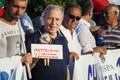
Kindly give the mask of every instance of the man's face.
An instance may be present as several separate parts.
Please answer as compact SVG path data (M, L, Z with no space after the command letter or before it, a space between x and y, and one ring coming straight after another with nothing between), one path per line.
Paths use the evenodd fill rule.
M8 11L8 15L13 19L18 20L20 17L21 19L21 17L24 13L26 10L28 2L28 0L14 0L9 3L11 4L8 4L6 8Z
M113 21L115 17L115 14L112 10L111 12L112 7L109 7L105 9L103 13L103 17L106 23L111 24Z
M73 7L69 9L69 13L65 15L65 21L67 26L65 26L69 29L74 29L77 25L81 17L81 12L79 8Z
M47 14L49 15L44 16L44 19L45 27L50 34L53 34L57 32L61 25L62 24L63 16L60 10L52 10Z

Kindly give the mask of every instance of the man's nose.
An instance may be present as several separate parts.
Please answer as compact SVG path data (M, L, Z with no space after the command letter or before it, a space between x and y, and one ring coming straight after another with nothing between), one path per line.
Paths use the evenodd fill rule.
M19 8L18 7L17 14L22 14L22 10L23 9Z
M52 24L55 24L56 23L56 19L53 18L52 20Z

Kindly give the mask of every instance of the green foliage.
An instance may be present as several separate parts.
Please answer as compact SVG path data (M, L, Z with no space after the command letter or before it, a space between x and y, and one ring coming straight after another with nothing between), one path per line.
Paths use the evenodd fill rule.
M5 0L0 0L0 8L2 8L5 4Z
M67 6L68 4L72 2L76 2L80 0L29 0L29 2L28 6L27 11L31 18L33 19L41 15L42 12L48 4L53 4L62 6L63 8Z

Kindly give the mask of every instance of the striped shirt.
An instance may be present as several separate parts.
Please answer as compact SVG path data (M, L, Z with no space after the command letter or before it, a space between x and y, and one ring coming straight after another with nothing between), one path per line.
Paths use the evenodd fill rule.
M106 35L103 36L103 44L106 48L110 49L114 49L118 47L116 46L119 42L120 44L120 21L117 26L113 29L109 29L111 28L107 25L103 25L100 27L106 31Z

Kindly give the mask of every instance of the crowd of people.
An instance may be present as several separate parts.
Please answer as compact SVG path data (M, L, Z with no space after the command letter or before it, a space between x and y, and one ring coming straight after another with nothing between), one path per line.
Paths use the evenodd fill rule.
M22 56L21 61L23 63L29 63L31 68L32 78L32 80L72 80L73 71L74 67L74 62L75 58L76 60L80 59L80 56L90 54L94 55L97 52L101 53L100 54L100 58L103 58L105 54L106 54L108 49L115 49L120 48L120 36L119 38L120 23L118 19L119 14L119 10L118 6L114 4L107 4L103 11L103 18L104 20L102 24L98 25L93 28L95 30L91 31L90 28L91 24L89 23L92 19L93 15L93 2L90 0L81 0L77 3L71 3L67 5L65 9L58 5L49 4L45 9L39 19L39 27L37 31L34 31L34 28L30 18L27 14L26 9L27 9L27 5L29 0L6 0L5 8L5 12L0 18L0 35L1 33L0 42L0 59L17 55ZM43 35L43 34L48 33L50 38L49 44L62 45L63 49L62 53L63 55L63 59L45 59L33 58L31 54L31 44L46 44L40 40ZM102 37L102 39L101 44L98 44L99 38ZM49 66L45 66L45 62L49 63Z

